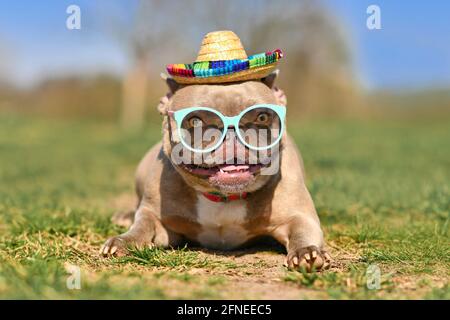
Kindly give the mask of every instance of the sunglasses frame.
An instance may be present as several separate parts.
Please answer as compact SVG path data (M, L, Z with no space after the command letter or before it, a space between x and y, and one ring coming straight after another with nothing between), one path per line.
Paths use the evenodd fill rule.
M234 127L240 142L250 149L259 151L260 150L266 150L271 148L280 141L284 132L286 112L286 107L284 106L269 104L258 104L247 108L237 115L232 117L226 116L214 109L206 107L190 107L175 111L168 111L168 115L172 117L176 123L179 136L182 144L185 147L191 151L202 153L210 152L218 148L223 142L230 126ZM186 143L182 137L181 130L182 130L181 126L184 119L187 115L195 111L208 111L217 115L222 121L224 125L224 129L222 135L217 144L212 147L205 149L197 149L193 148ZM271 110L276 113L280 120L281 124L280 133L276 141L269 146L255 147L248 144L241 135L239 128L239 123L242 117L248 112L258 108L266 108Z

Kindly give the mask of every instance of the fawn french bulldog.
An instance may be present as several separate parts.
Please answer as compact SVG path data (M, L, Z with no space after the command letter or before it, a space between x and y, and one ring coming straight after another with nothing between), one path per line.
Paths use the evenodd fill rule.
M127 232L107 240L101 249L101 255L106 256L127 254L128 247L175 247L189 241L205 247L224 250L234 249L262 236L271 236L287 249L286 265L290 268L304 268L309 271L322 269L329 265L330 257L325 250L321 226L311 197L305 185L303 163L300 154L291 138L284 130L286 97L283 91L273 85L278 72L274 71L263 78L224 83L192 84L181 84L172 77L165 77L170 92L161 99L158 109L163 116L163 140L149 151L138 166L136 177L136 187L138 202L133 223ZM278 134L273 144L260 142L253 144L241 133L250 128L268 128ZM215 128L220 134L212 139L199 142L187 134L199 129L204 135L206 128ZM175 154L190 154L179 162ZM209 157L197 157L204 152L208 151ZM264 157L259 154L263 149L267 151Z
M320 269L328 263L330 258L323 248L324 242L319 220L310 195L305 185L303 168L301 156L291 138L285 133L279 144L279 171L271 175L262 175L258 169L261 164L240 165L204 164L190 166L183 164L176 165L171 161L173 146L172 131L176 126L170 118L165 117L163 125L163 141L152 148L145 156L137 168L136 187L139 202L132 227L125 233L107 240L101 251L104 256L115 254L120 255L125 254L128 246L157 246L166 247L180 245L185 238L210 248L233 249L257 237L267 235L271 236L285 246L287 251L287 263L289 267L303 266L307 269ZM286 105L286 98L283 92L273 86L274 73L262 81L248 81L240 83L223 85L188 85L180 88L171 78L166 79L172 91L160 101L159 109L164 114L171 110L176 111L192 105L212 106L223 114L236 115L248 107L257 104L267 104ZM245 198L220 201L208 197L207 192L218 192L225 195L246 194ZM228 143L241 144L235 137L228 137ZM221 145L222 151L227 150Z

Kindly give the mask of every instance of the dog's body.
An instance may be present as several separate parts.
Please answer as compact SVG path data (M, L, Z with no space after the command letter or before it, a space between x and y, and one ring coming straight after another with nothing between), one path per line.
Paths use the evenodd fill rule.
M129 231L122 235L109 239L101 250L104 255L126 253L126 246L156 246L167 247L181 245L185 238L206 247L218 249L233 249L261 236L271 236L285 246L288 254L286 263L291 267L305 266L308 270L323 267L330 258L324 250L324 242L319 220L310 195L305 185L302 159L292 139L286 134L282 138L279 151L280 169L273 175L255 175L250 183L240 187L240 191L248 192L246 199L224 202L214 202L204 197L203 192L210 190L217 190L218 186L211 184L211 180L201 178L188 172L171 161L170 157L173 147L170 120L165 119L163 126L163 141L149 151L139 165L136 177L136 188L139 201L134 222ZM162 99L160 110L164 113L167 109L178 110L188 106L211 106L226 115L234 115L247 106L260 103L285 104L284 94L273 86L273 79L267 83L252 81L228 85L199 85L173 89L173 93Z

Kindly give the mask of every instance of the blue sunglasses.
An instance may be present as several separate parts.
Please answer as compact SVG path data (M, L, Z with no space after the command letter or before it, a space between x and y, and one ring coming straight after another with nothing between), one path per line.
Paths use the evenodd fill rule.
M281 140L284 129L284 125L286 112L286 108L283 106L268 104L259 104L250 107L242 111L239 115L230 117L226 116L214 109L206 107L191 107L175 111L169 111L168 115L174 119L176 123L179 136L182 144L191 151L203 153L210 152L218 148L222 143L226 136L229 127L234 127L238 138L247 148L254 150L264 150L269 149L276 145ZM212 128L218 130L220 137L211 145L199 148L198 145L186 138L186 132L191 133L195 128L202 129ZM245 134L249 128L258 130L263 129L269 130L271 134L271 143L263 146L249 142L244 138Z

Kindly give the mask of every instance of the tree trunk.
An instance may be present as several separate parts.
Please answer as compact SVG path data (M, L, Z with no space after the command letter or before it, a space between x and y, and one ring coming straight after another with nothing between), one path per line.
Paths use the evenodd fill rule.
M122 90L122 103L120 119L122 127L129 129L140 129L144 123L148 80L148 59L144 58L140 58L126 75L123 81Z

